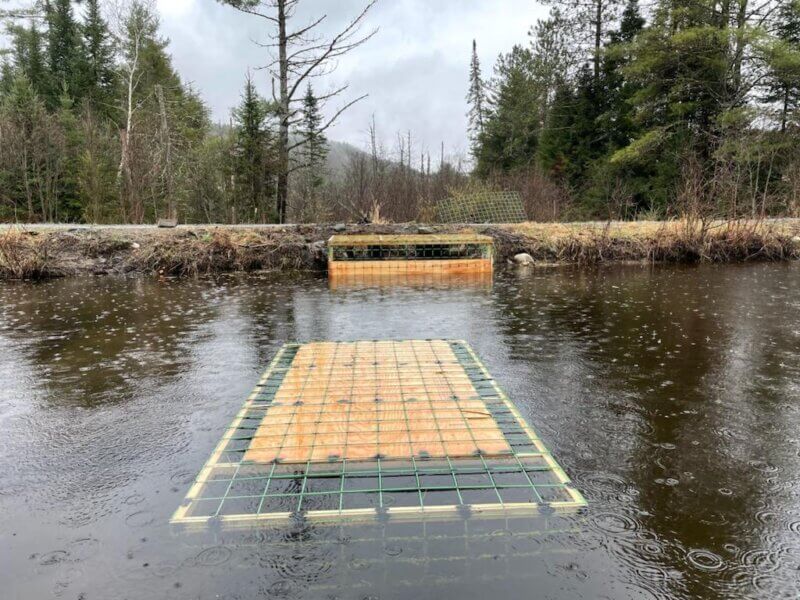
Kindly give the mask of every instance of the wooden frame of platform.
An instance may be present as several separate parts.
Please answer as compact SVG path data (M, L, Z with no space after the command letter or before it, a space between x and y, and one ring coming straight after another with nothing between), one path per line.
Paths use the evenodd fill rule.
M314 521L373 517L382 512L394 518L463 513L501 514L536 511L543 505L555 510L580 508L586 503L531 428L464 341L414 340L406 341L323 342L284 345L226 433L173 517L173 523L205 523L214 518L230 524L287 519L299 513Z
M374 277L384 275L389 276L427 274L451 274L492 273L494 256L492 237L474 234L406 234L402 235L335 235L328 241L328 270L331 277L366 275Z

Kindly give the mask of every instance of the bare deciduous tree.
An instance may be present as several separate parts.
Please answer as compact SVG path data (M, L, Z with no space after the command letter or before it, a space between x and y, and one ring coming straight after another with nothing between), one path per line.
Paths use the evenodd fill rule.
M14 8L0 8L0 19L36 19L43 18L43 2L36 0L36 1L24 3L15 3ZM8 4L10 0L0 0L0 4Z
M269 43L257 43L270 51L270 61L261 68L268 70L278 85L278 91L273 90L273 99L276 105L279 129L277 143L277 188L276 207L279 220L282 224L286 219L291 151L304 144L306 140L291 141L289 131L299 120L300 107L307 80L329 74L335 69L337 59L363 44L377 33L377 28L362 34L361 28L368 12L377 0L370 0L363 10L338 33L330 37L319 34L319 26L327 19L327 15L323 15L293 30L290 26L300 0L217 0L244 13L250 14L265 20L271 29ZM343 104L327 120L321 128L321 133L331 127L343 112L367 95L362 95ZM349 88L347 83L316 99L322 104L340 95Z

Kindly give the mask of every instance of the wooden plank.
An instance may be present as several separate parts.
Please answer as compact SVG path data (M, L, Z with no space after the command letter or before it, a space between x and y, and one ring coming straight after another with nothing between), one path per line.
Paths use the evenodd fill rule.
M493 245L493 238L489 236L470 233L460 234L399 234L395 235L389 234L385 235L375 234L334 235L328 240L328 245L336 247L410 245L446 245L479 244Z
M493 272L493 260L480 258L482 259L408 260L342 261L329 261L328 270L330 277L353 276L366 275L370 276L381 275L393 276L397 275L434 274L456 274L489 273Z

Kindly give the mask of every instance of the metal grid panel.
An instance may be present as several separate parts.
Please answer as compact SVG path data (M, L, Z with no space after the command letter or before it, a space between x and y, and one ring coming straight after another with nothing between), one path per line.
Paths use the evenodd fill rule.
M396 244L388 243L358 244L350 246L342 244L330 247L329 258L334 261L402 261L463 260L491 258L492 243L465 243L461 244L447 243L432 243L427 241L413 244Z
M307 377L316 353L294 343L283 347L210 458L173 518L173 522L204 522L212 518L231 521L287 518L298 512L317 519L375 515L377 510L395 514L442 513L470 509L476 511L532 509L542 504L564 509L585 505L584 499L570 485L566 475L464 341L419 341L415 342L346 342L309 346L333 356L384 356L384 362L341 364L329 360L321 378ZM395 394L395 403L405 404L404 411L425 394L430 405L429 421L385 418L390 414L370 411L377 439L368 443L376 454L368 460L360 449L351 455L346 435L340 455L320 453L314 457L316 431L283 433L279 445L253 449L260 432L270 436L270 412L277 409L280 415L288 403L320 397L322 391L329 390L340 374L349 377L346 406L367 405L376 391L360 383L366 374L416 360L418 351L445 374L421 374L422 390L415 384L394 393L395 378L372 378L386 384L386 392ZM466 432L472 437L471 454L448 455L443 424L448 419L455 424L458 412L462 421L454 430L454 449L461 451ZM388 441L396 456L381 453L381 426L395 427L409 435L408 442L398 451L395 438ZM303 442L308 437L303 462L282 462L288 439ZM481 422L489 415L494 425L485 428L485 442L464 416L475 409ZM308 423L324 424L321 401ZM423 436L414 444L409 437L416 432ZM335 373L336 369L353 369L353 374ZM293 451L286 455L297 461L302 457ZM485 452L481 446L491 443L492 453ZM296 378L293 368L307 371Z
M405 597L438 597L435 593L438 587L446 598L453 584L490 585L511 580L531 580L541 577L541 569L531 568L536 558L551 557L554 551L563 559L582 553L581 549L563 545L564 537L580 533L579 522L557 516L537 518L522 514L464 519L458 514L398 520L365 526L344 521L321 528L308 528L302 522L292 523L290 532L299 529L303 535L288 535L285 527L272 529L264 528L237 536L237 546L251 548L254 556L271 557L280 556L284 564L300 568L315 557L322 566L317 577L310 577L302 583L312 596L327 593L332 597L344 593L344 597L365 597L382 590L390 583L393 590L403 590ZM197 538L198 550L206 547L207 536L203 534ZM250 568L246 562L238 562L230 568L244 570Z
M443 223L519 223L527 220L521 198L518 192L504 191L502 192L481 192L456 196L440 201L436 208L437 221Z
M493 271L493 240L487 236L456 234L452 235L406 235L392 236L374 235L334 236L328 243L328 268L330 277L338 277L344 275L405 274L435 273L439 274L484 273Z

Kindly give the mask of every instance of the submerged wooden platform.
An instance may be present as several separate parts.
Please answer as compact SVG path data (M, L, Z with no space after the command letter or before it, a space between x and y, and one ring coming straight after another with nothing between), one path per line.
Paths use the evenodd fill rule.
M464 341L413 340L403 341L322 342L284 345L199 475L173 519L177 523L194 523L217 519L235 521L287 518L300 512L310 518L326 519L371 515L381 511L396 515L451 512L466 509L478 512L534 509L544 504L557 508L574 508L586 504L533 431Z
M324 342L301 346L272 401L272 407L260 424L243 459L259 462L304 463L336 460L399 459L409 460L413 457L443 458L448 456L509 455L510 447L448 343L442 341L347 343Z
M445 274L491 273L493 269L493 239L488 236L473 234L407 234L403 235L335 235L328 241L328 270L331 277L359 275L436 273Z

